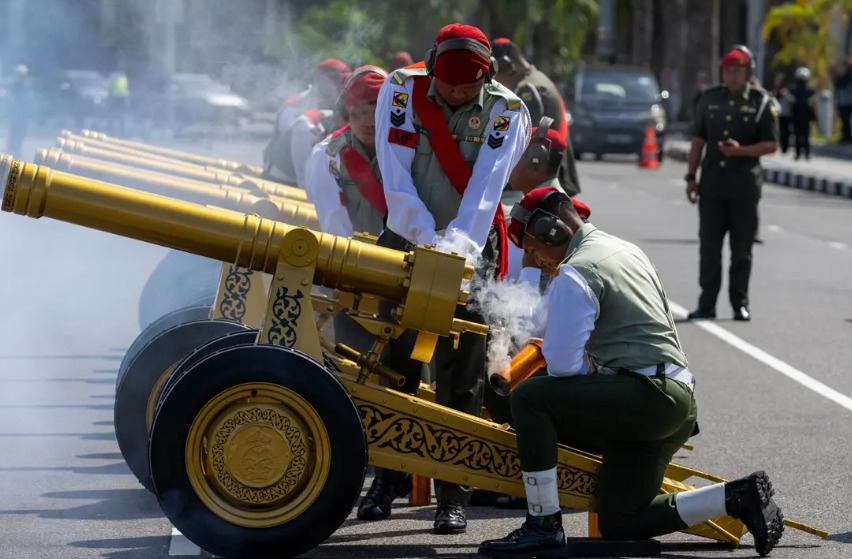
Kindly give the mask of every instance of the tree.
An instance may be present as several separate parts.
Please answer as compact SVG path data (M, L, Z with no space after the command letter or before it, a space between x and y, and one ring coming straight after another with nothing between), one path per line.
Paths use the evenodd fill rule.
M796 2L773 7L768 13L763 32L765 39L774 38L781 47L772 60L773 66L805 64L810 67L816 83L820 87L827 87L829 83L829 68L838 52L833 37L835 26L839 24L844 31L849 24L852 10L852 0L797 0Z

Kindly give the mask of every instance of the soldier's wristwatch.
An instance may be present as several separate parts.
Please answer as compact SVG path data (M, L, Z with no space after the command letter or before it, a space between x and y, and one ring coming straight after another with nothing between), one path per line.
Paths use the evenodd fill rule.
M697 175L689 173L691 174L687 174L684 176L684 180L687 182L691 182L696 180L696 176Z

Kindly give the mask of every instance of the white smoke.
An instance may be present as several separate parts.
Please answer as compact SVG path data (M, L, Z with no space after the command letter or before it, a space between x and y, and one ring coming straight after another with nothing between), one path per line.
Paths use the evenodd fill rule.
M493 263L486 269L482 257L475 243L464 233L452 230L437 243L436 250L460 255L479 272L469 286L462 286L470 290L470 308L482 314L491 334L487 352L487 375L498 372L509 363L512 357L529 338L541 337L546 318L547 307L543 304L543 298L538 283L508 281L496 281L493 274Z

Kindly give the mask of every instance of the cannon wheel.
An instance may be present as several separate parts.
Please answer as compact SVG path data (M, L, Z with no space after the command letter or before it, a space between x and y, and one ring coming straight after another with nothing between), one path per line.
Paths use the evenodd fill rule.
M121 383L117 386L114 410L114 423L116 438L123 457L131 470L143 486L152 490L147 452L148 434L159 392L176 365L194 350L203 344L228 332L244 330L249 327L237 322L207 319L179 324L161 333L141 348L127 369Z
M297 556L324 542L345 520L360 494L366 470L367 447L359 410L343 386L329 370L301 352L273 346L243 345L214 353L188 368L175 371L176 380L163 399L152 428L149 451L152 477L161 508L174 526L195 544L213 554L225 558L250 557L259 559Z
M200 346L185 358L176 366L159 392L156 407L154 411L155 416L165 396L178 379L180 371L183 371L193 366L207 356L218 351L239 345L252 344L256 341L258 330L255 329L251 330L238 330L224 334Z
M205 319L209 316L211 306L195 306L177 310L167 314L150 324L137 336L126 352L120 364L116 380L116 387L120 385L130 364L142 348L161 333L179 324Z

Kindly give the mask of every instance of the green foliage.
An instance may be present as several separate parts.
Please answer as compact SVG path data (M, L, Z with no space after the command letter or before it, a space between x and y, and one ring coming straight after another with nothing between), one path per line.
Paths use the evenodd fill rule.
M580 53L589 33L594 31L597 22L598 0L456 0L317 0L310 2L293 2L296 14L290 32L282 37L278 56L287 63L306 69L323 58L333 56L353 65L368 64L386 65L392 53L401 50L410 51L416 60L422 57L439 29L446 24L458 21L481 27L489 37L509 36L525 50L528 44L532 45L536 62L543 60L545 69L564 71L579 59Z
M830 83L828 71L835 58L836 54L831 35L833 27L839 24L845 29L852 11L852 0L798 0L793 2L774 7L768 12L763 31L765 39L775 38L781 46L780 50L773 58L773 66L806 65L811 68L816 84L820 87L827 87Z

